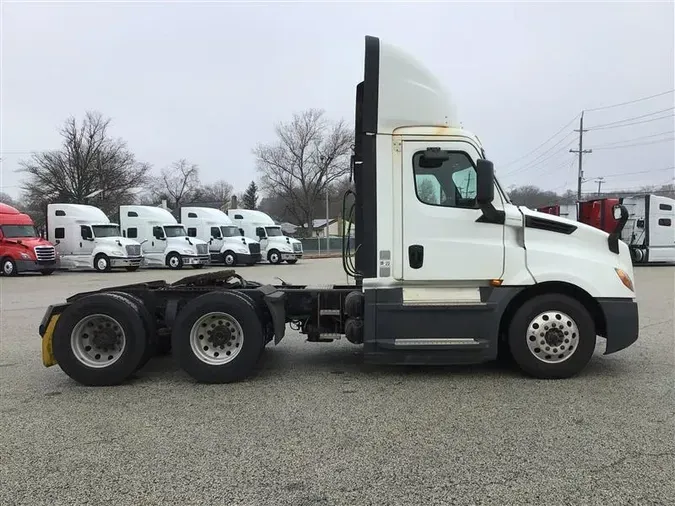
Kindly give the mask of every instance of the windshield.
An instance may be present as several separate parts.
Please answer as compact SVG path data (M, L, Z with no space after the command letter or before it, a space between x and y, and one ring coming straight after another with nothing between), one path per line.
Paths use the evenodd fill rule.
M283 234L280 227L265 227L268 237L275 236L283 236Z
M178 237L185 236L187 235L185 230L183 226L181 225L174 225L170 226L164 226L165 233L166 237Z
M98 238L109 237L118 237L121 235L118 225L95 225L91 228L93 228L94 236Z
M240 236L240 233L238 227L232 226L222 226L220 227L223 237L233 237Z
M1 228L5 238L21 238L38 237L39 235L36 230L34 226L30 225L3 225Z

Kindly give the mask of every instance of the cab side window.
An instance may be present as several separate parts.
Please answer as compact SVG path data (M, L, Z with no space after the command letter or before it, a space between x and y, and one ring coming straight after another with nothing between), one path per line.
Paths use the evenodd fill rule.
M210 232L212 237L216 238L220 238L222 236L218 227L211 227L211 231Z
M94 236L92 236L92 232L89 226L82 225L81 228L81 238L87 240L85 239L90 239Z
M197 235L197 229L193 227L191 227L187 229L187 235L190 237L196 237Z
M265 229L262 227L257 227L256 229L256 233L257 237L262 238L266 237Z
M157 239L163 239L164 237L164 233L161 226L156 226L154 227L153 228L153 237Z
M472 161L465 152L440 151L419 151L413 155L413 166L415 189L418 200L424 204L443 207L478 209L476 198L476 171Z
M54 233L55 240L56 239L64 239L65 237L65 228L61 227L59 228L55 228Z

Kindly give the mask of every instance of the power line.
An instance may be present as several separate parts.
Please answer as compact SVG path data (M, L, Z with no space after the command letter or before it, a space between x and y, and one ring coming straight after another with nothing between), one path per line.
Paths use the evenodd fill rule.
M614 143L605 144L602 146L609 146L619 144L621 144L625 142L632 142L638 140L647 139L660 136L661 135L665 135L675 133L675 130L669 130L671 131L666 131L654 134L643 136L638 137L634 137L625 141L618 141Z
M632 175L652 173L670 170L672 171L675 170L675 166L671 167L639 171L630 172L622 173L616 173L606 174L601 176L607 178L616 177L620 177L628 175Z
M558 144L566 139L569 135L554 145L546 151L542 153L536 158L526 164L511 171L503 175L502 177L510 177L517 174L527 171L534 167L540 166L542 163L555 157L558 153L566 151L574 143L574 139L571 140L566 144L559 149L553 152L548 156L542 159L542 157L548 153L551 149L555 148Z
M669 114L671 115L666 115L661 117L640 121L628 123L620 124L613 126L601 127L597 127L590 130L600 130L618 128L622 127L635 125L647 123L664 119L671 118L675 116L674 114Z
M535 152L540 148L556 137L572 124L579 117L579 113L575 117L561 128L554 134L529 152L524 155L505 164L502 164L502 167L506 167L511 165L529 156Z
M636 143L617 145L610 144L593 147L593 149L598 150L609 150L627 148L641 146L656 144L664 142L670 142L675 140L675 136L667 139L662 139L653 141Z
M663 113L675 109L675 105L674 107L672 107L634 117L626 118L612 122L596 125L592 126L588 128L589 130L600 129L601 128L619 124L624 123L627 121L631 121L636 120Z
M675 89L672 89L667 91L652 95L625 102L604 106L589 109L585 109L586 112L598 111L631 104L659 97L667 94L674 93Z

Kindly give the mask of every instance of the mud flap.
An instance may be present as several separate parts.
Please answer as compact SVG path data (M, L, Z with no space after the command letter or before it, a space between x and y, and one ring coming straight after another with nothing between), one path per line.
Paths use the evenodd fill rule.
M285 293L270 285L265 285L258 288L264 295L264 300L271 315L274 331L274 340L276 346L281 341L285 335L286 324L285 317Z

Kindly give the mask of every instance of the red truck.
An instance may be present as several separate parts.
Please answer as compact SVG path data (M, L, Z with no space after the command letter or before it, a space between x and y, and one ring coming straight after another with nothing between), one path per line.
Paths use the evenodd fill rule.
M7 276L13 276L21 272L40 272L45 275L51 275L57 268L57 261L55 248L50 242L39 236L31 217L8 205L0 203L0 273Z

